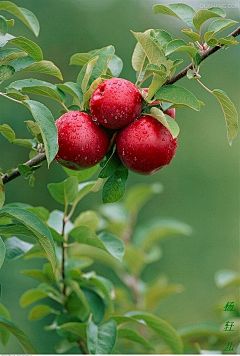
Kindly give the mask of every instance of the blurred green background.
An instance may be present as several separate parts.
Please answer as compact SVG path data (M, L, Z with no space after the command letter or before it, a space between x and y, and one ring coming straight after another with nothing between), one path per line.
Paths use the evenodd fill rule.
M176 156L170 165L153 176L147 177L131 173L128 186L141 182L161 182L164 186L164 192L152 200L140 214L139 220L143 221L153 216L176 218L191 225L194 231L192 237L176 237L163 243L164 255L159 262L147 270L148 279L153 279L157 270L167 274L171 283L182 283L185 287L184 293L172 296L162 303L160 316L177 327L205 321L217 321L213 306L224 293L216 287L214 281L214 273L220 269L239 269L239 136L233 143L232 147L228 147L224 118L218 102L198 85L184 78L178 84L186 87L194 92L196 96L206 104L199 113L191 110L182 108L178 109L176 117L181 129ZM179 31L185 27L180 20L170 17L153 14L152 5L167 1L141 0L43 0L39 1L25 0L14 0L17 5L28 8L36 14L40 22L41 30L38 40L18 20L12 34L21 34L37 42L43 50L44 58L53 61L62 71L65 81L74 81L79 71L79 67L69 66L69 57L76 52L85 52L111 44L115 46L117 55L124 60L124 69L121 76L135 83L135 74L131 67L131 55L136 42L130 30L143 31L149 28L164 28L175 37L181 37L187 40ZM37 284L28 277L19 275L19 270L32 266L34 262L24 261L15 261L10 264L6 262L0 272L0 281L2 285L2 303L11 310L12 320L28 334L39 353L55 353L53 347L54 333L47 333L41 330L48 320L29 322L27 318L27 311L20 308L18 301L21 295L26 289ZM240 47L235 46L225 51L221 50L207 60L201 70L202 80L210 89L219 88L227 92L240 112L240 96L239 92L240 72ZM66 177L60 167L54 162L48 171L45 163L43 168L37 172L35 188L30 188L24 179L19 178L6 185L7 203L16 201L45 206L50 209L62 208L49 195L46 186L48 182L58 182ZM31 119L30 113L23 107L1 98L0 124L7 123L13 127L19 137L29 137L23 121ZM13 146L0 136L1 167L6 170L26 161L29 157L26 149ZM238 1L217 1L225 7L228 17L240 21L240 10ZM81 210L98 207L101 202L101 196L95 194L83 200ZM6 347L0 346L0 353L22 353L20 346L12 338ZM39 97L53 112L56 119L61 108L49 100ZM197 10L209 6L210 1L187 1ZM185 66L189 63L188 55L183 55ZM54 78L46 77L48 81L55 83Z

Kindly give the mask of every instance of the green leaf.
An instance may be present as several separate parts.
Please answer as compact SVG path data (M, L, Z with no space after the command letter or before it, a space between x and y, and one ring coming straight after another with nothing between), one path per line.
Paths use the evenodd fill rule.
M21 240L15 236L13 236L7 239L5 244L6 246L6 260L11 261L9 260L14 260L23 256L33 247L33 244L31 244L27 242Z
M126 315L138 320L143 320L146 324L146 325L152 329L166 342L173 352L175 354L181 354L183 351L183 345L182 341L180 337L174 328L168 323L164 320L146 312L132 311L133 312L128 312Z
M68 178L62 182L58 183L51 183L47 185L49 191L52 197L58 202L65 205L66 206L73 202L76 199L78 191L78 183L77 178L73 176Z
M142 47L150 63L159 66L163 65L167 66L167 60L162 50L154 41L149 32L143 32L145 33L131 31L132 33L135 37Z
M35 59L28 55L26 56L21 56L21 57L14 60L11 64L14 67L15 71L15 72L19 72L24 70L24 69L28 67L32 64L38 62Z
M0 210L1 210L4 204L5 200L5 190L4 185L2 181L2 179L0 176Z
M51 284L52 282L51 280L45 273L40 270L21 270L21 274L23 274L27 276L31 277L44 283Z
M2 239L1 238L0 236L0 268L2 267L5 257L6 252L6 248L4 243Z
M197 42L195 41L200 41L201 39L200 40L200 35L192 30L193 29L183 29L182 32L183 33L192 39L192 41Z
M198 337L205 337L203 338L210 337L215 337L213 336L219 337L217 338L222 337L226 335L220 328L219 325L214 324L210 323L198 323L200 324L196 324L188 326L183 327L178 330L179 335L183 338L186 339L190 339Z
M107 178L113 175L117 170L120 165L122 165L119 157L116 150L111 154L111 155L106 162L104 166L100 172L98 176L100 178Z
M46 221L49 219L49 212L46 208L41 206L36 206L38 207L30 207L24 208L27 210L33 213L38 216L41 220Z
M211 10L201 9L201 10L197 11L194 16L193 19L193 23L196 29L199 31L204 22L211 18L220 17L223 15L219 15L217 12L209 11Z
M123 63L122 59L115 54L111 57L111 58L108 64L108 68L110 69L111 73L114 77L118 77L121 73L123 68Z
M229 19L218 19L214 21L209 25L208 30L210 33L211 31L213 36L226 29L227 28L232 26L238 23L239 22Z
M31 100L25 100L23 103L28 107L32 114L34 118L39 125L44 143L48 165L48 167L55 157L58 151L58 137L57 130L54 119L51 113L48 108L41 103Z
M99 276L93 276L88 279L90 283L96 287L97 289L101 291L101 293L105 298L107 302L107 306L109 310L110 313L112 314L114 310L113 302L113 298L111 295L112 292L114 292L114 285L107 279L103 277Z
M117 334L118 338L123 338L132 341L136 342L152 350L154 350L154 349L148 341L148 340L143 337L137 332L134 330L127 328L121 328L120 330L119 328Z
M125 192L125 188L128 176L128 169L122 165L115 171L115 173L111 176L110 176L103 186L102 195L102 200L104 204L109 203L113 203L119 200L124 196Z
M74 322L68 322L59 326L58 327L59 329L67 331L71 333L72 333L85 341L87 337L86 333L87 325L86 323Z
M124 254L124 246L121 240L119 239L115 236L106 232L99 234L101 235L96 235L96 233L90 228L86 226L80 226L76 227L70 231L70 235L78 242L82 244L93 246L106 252L118 259L121 260Z
M75 219L74 224L75 227L80 226L86 226L94 230L95 231L99 225L100 219L99 215L94 211L92 210L87 210L83 212Z
M94 81L102 75L106 73L108 66L108 64L113 55L115 51L114 47L112 46L108 46L95 51L93 52L95 53L91 54L91 59L92 59L97 56L99 58L98 59L91 73L86 89L88 89ZM81 88L82 81L86 73L88 63L83 66L83 67L80 72L77 79L77 83ZM81 89L81 98L83 97L83 93Z
M146 68L146 72L149 71L164 77L165 76L166 76L166 68L162 66L162 67L157 66L152 64L148 64ZM149 97L150 98L151 98L154 96L150 94ZM149 89L148 93L150 91L150 87ZM164 82L164 78L162 79Z
M232 145L232 140L237 136L238 130L238 114L236 109L234 105L228 96L225 92L219 89L214 89L212 94L216 97L220 104L224 114L227 130L227 134L229 145Z
M85 295L79 285L78 282L75 281L70 279L66 279L65 281L66 285L70 287L72 291L74 291L76 295L81 302L83 307L84 307L84 315L82 315L83 319L85 319L90 313L91 312L90 307Z
M222 45L237 45L239 44L238 40L237 42L233 36L226 36L228 37L220 38L218 39L217 42Z
M23 209L17 208L5 208L0 211L0 217L6 217L11 218L20 222L32 233L35 235L37 240L46 252L53 267L53 269L55 268L56 258L55 253L55 249L51 233L45 224L34 214L30 212Z
M87 180L94 175L94 173L98 170L99 166L100 165L97 165L88 169L85 169L81 171L77 171L71 170L67 168L63 167L63 169L68 175L69 176L73 176L77 177L79 183L83 182Z
M22 80L18 80L14 82L11 83L7 88L7 92L9 92L9 90L14 89L25 92L30 93L36 94L44 96L49 97L58 101L63 102L65 101L65 96L63 92L57 88L57 86L47 82L35 79L24 79Z
M66 92L71 95L76 99L80 101L81 101L81 92L80 92L77 84L72 82L67 82L63 84L57 84L57 87L61 90Z
M95 65L99 58L98 55L90 60L89 61L86 65L86 69L85 74L82 80L81 84L81 88L83 95L86 92L88 83L92 74L93 69Z
M38 353L36 351L31 344L29 339L25 333L21 330L14 324L8 320L3 317L0 316L0 326L2 326L10 332L17 340L23 349L25 353L30 354L34 354Z
M38 305L34 307L30 310L29 317L28 315L29 320L36 320L41 319L52 312L52 308L47 305Z
M184 22L190 27L193 27L193 20L192 20L195 14L195 10L191 7L188 5L181 3L174 3L176 4L160 5L154 5L153 8L154 14L159 13L173 16L178 18Z
M154 244L159 241L161 241L170 235L184 235L188 236L191 235L192 231L191 227L188 225L179 221L170 219L151 219L150 221L146 222L138 227L136 229L133 235L133 240L134 244L143 248L143 249L147 249Z
M13 88L11 88L7 89L7 91L8 96L9 96L13 98L21 101L25 100L29 100L29 99L28 95L24 94L23 94L19 91Z
M114 320L111 319L107 321L99 326L98 326L91 321L89 323L87 327L87 343L88 349L91 354L110 354L112 351L114 347L116 341L117 333L116 324Z
M1 125L0 126L0 131L5 138L11 143L13 143L15 139L15 134L13 130L9 125L5 124Z
M150 109L150 114L154 117L160 122L162 123L162 125L166 127L170 132L173 138L176 138L179 134L180 130L178 125L176 121L171 117L170 116L163 113L163 111L155 107L154 107Z
M141 183L129 188L124 200L124 205L130 213L137 213L155 194L160 194L163 190L163 186L159 183L155 183L149 184Z
M145 52L143 48L139 42L138 41L134 49L131 61L133 69L137 72L140 73L145 70L146 67L149 62ZM148 33L151 31L149 30L148 30L143 33Z
M60 70L55 64L50 61L44 60L40 60L37 62L31 63L30 65L20 70L20 71L25 72L36 72L38 73L50 75L56 77L61 80L63 80L63 78Z
M186 42L182 40L177 39L172 41L167 45L166 51L166 55L177 52L182 52L187 53L191 58L195 57L198 52L196 48L191 45L187 45L187 43Z
M6 80L10 78L14 75L15 71L15 70L12 66L8 65L3 65L1 66L0 67L0 80L1 82Z
M172 41L172 37L168 32L164 30L154 29L155 30L151 30L150 35L154 38L164 51L165 52L167 44L171 41Z
M89 53L77 53L73 55L72 55L70 59L70 65L77 65L84 66L91 58L91 54Z
M161 87L157 92L155 96L156 101L157 100L162 100L162 101L174 103L174 106L179 106L188 107L198 111L200 110L200 105L197 99L191 92L184 88L179 86L173 85L168 85Z
M0 51L0 58L1 64L8 61L15 60L15 59L27 56L27 53L22 51L15 48L8 48L10 49L5 49Z
M19 7L13 3L9 1L1 1L0 4L0 10L3 10L8 12L14 15L18 18L27 26L31 29L36 36L38 36L40 28L39 23L35 15L30 11L24 8Z
M4 35L6 34L8 30L8 26L6 21L4 17L2 16L0 16L0 35Z
M37 289L29 289L23 294L20 300L20 304L23 309L31 304L35 303L35 302L47 297L47 294L44 292Z
M8 41L9 42L19 47L26 52L32 57L38 61L42 61L43 59L43 54L41 48L34 42L22 36L18 36L20 37L16 37Z
M7 343L9 339L10 334L8 330L1 326L0 327L0 342L5 346ZM11 318L8 310L0 303L0 316L3 317L8 320L11 320Z

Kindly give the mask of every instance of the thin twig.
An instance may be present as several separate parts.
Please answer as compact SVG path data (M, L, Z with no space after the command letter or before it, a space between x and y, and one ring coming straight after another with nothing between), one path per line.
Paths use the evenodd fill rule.
M189 69L193 69L193 68L192 64L190 64L176 75L163 84L164 85L174 84L176 82L184 77L187 73ZM42 153L35 157L31 160L25 163L25 165L27 165L30 167L37 165L46 159L46 154ZM19 176L21 175L16 167L9 175L6 174L2 176L3 184L5 184ZM207 50L202 51L201 56L201 60L203 61L204 60L211 55L216 52L222 47L221 45L217 45L217 46L211 48ZM236 37L240 35L240 25L238 28L228 35L231 36ZM4 93L0 94L1 95Z

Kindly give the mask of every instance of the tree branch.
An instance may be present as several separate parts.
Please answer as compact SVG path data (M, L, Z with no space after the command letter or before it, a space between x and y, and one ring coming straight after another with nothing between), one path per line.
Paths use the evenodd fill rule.
M37 165L43 161L46 160L46 155L45 153L41 153L39 154L30 160L23 164L29 167L32 167ZM20 172L19 172L18 168L16 168L9 174L4 174L2 177L3 184L5 184L19 176L20 176Z
M179 80L185 76L186 76L188 70L193 68L192 64L190 64L176 75L163 84L165 85L172 84ZM202 61L204 60L208 57L223 47L220 45L216 45L216 46L209 49L201 52L201 57ZM228 35L230 36L237 37L239 34L240 36L240 25L238 28Z
M190 64L176 75L163 84L165 85L172 84L176 82L186 76L188 70L192 68L192 64ZM37 165L43 161L47 159L45 153L41 153L35 157L24 164L30 167ZM9 175L7 174L3 175L2 178L3 184L5 184L19 176L20 176L20 172L19 172L18 168L15 168ZM218 45L207 50L201 52L201 57L202 61L206 59L208 57L223 47L219 45ZM240 33L240 26L235 30L228 35L230 36L237 37Z

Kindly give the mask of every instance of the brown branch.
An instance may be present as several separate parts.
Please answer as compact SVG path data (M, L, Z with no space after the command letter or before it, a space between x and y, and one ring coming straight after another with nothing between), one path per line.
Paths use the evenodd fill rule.
M163 84L165 85L172 84L186 76L188 70L193 68L192 64L190 64L176 75ZM216 45L216 46L209 49L201 52L201 59L202 61L206 59L208 57L223 47L220 45ZM230 36L237 37L239 34L240 36L240 25L238 28L228 35Z
M188 70L192 68L192 64L190 64L176 75L170 79L166 82L163 84L165 85L174 83L186 76ZM46 159L46 155L43 153L41 153L35 157L24 164L30 167L37 165ZM19 176L20 176L20 172L16 167L9 175L7 174L3 175L2 178L3 184L5 184ZM208 50L202 51L201 53L201 57L202 61L206 59L208 57L223 47L220 45L216 45L218 46L213 47ZM237 37L240 33L240 26L235 30L228 35L230 36Z
M43 161L46 160L46 155L45 153L41 153L39 154L30 160L23 164L29 167L32 167L37 165ZM4 174L2 177L3 184L5 184L19 176L20 176L20 172L19 172L18 168L16 168L9 174Z

